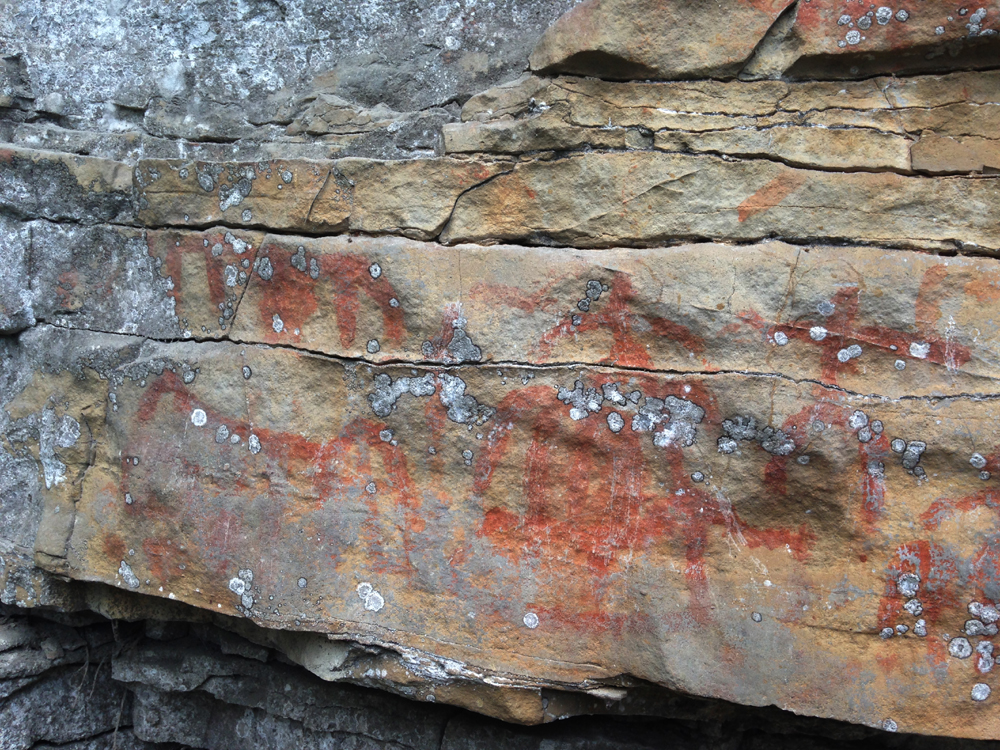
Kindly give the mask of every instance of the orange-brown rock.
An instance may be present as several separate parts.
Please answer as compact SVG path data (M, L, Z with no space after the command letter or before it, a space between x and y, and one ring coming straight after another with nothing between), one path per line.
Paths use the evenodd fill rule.
M888 5L843 3L830 0L812 0L795 4L786 18L776 24L762 41L743 73L747 77L838 78L859 78L886 73L909 74L917 72L992 66L1000 49L1000 4L996 0L965 6L942 0L927 0L915 3L897 2Z
M1000 637L1000 83L996 0L966 8L934 0L902 0L886 6L816 0L617 0L420 4L238 3L239 24L225 4L168 4L138 36L128 7L16 0L0 18L6 50L0 69L0 171L0 748L189 747L252 750L346 746L414 748L658 746L657 730L569 739L563 717L606 714L716 722L678 739L678 746L772 747L754 728L779 716L773 736L801 716L816 737L835 724L852 745L891 731L906 749L1000 738L995 647ZM414 25L375 48L364 38L405 5ZM524 72L531 29L569 7L543 37ZM143 47L150 65L122 65L123 50ZM484 21L517 16L513 37ZM549 728L518 729L455 710ZM790 737L780 747L832 747ZM581 719L577 727L638 726Z
M59 573L248 618L270 629L315 631L385 648L379 679L388 685L422 682L421 695L448 700L449 690L481 681L510 690L506 716L527 722L551 719L541 689L627 690L630 677L748 704L773 703L793 710L917 732L983 737L997 733L995 713L969 696L991 677L973 646L987 642L998 592L992 538L997 448L968 428L1000 417L989 397L870 399L816 383L746 373L676 374L595 366L379 366L276 348L227 343L155 343L40 327L24 341L27 355L50 358L48 371L36 373L5 408L19 424L46 415L57 431L34 451L49 471L36 558ZM831 689L830 674L857 674L850 686ZM100 353L77 364L67 349ZM920 701L931 689L937 698L932 712ZM64 402L46 407L52 393L66 394Z

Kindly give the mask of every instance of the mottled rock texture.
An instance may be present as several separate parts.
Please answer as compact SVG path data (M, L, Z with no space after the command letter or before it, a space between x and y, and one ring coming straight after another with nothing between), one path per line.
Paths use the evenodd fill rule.
M760 0L416 4L268 2L149 4L14 1L0 8L0 710L2 748L646 748L676 748L991 747L1000 736L994 645L1000 624L1000 95L998 5Z

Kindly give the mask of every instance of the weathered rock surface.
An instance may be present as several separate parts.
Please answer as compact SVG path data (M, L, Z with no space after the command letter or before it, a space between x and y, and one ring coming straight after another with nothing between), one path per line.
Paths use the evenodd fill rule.
M595 367L464 366L452 368L377 367L291 351L230 344L162 344L40 327L21 336L27 352L51 364L6 405L12 420L26 425L55 392L69 395L49 420L62 426L54 442L51 476L35 545L53 571L248 617L266 628L312 630L380 645L389 655L372 664L389 684L430 680L421 697L484 678L509 690L482 709L525 722L549 717L538 690L566 685L621 687L621 674L752 705L775 703L805 713L833 712L873 726L889 718L904 728L978 736L995 733L991 712L974 712L968 693L980 677L973 664L949 656L942 634L969 630L967 604L998 599L988 538L960 531L989 509L996 450L969 437L969 420L995 421L993 397L870 399L811 383L738 373L688 376ZM855 691L830 694L826 675L844 671L865 677ZM732 647L739 643L740 666L698 656ZM919 698L934 685L940 703L931 725ZM93 351L92 364L65 371L74 350ZM811 654L807 663L777 658L788 650ZM72 437L87 434L93 449Z
M587 0L564 15L545 32L532 53L530 63L533 71L593 76L615 80L697 78L732 76L740 70L759 40L792 0L732 0L709 4L687 3L665 3L654 0Z
M859 78L886 72L904 73L969 67L993 67L1000 44L997 23L1000 18L1000 4L993 2L972 8L938 0L878 6L818 0L729 0L709 4L614 0L587 0L560 18L542 37L529 58L532 71L590 76L611 80L708 78L729 77L810 77Z
M558 160L521 163L482 186L463 193L441 238L445 243L503 241L605 248L617 244L653 245L677 239L757 240L768 237L884 243L906 247L939 248L959 242L992 250L1000 249L996 218L1000 201L1000 187L995 180L972 180L959 177L930 179L892 174L822 172L792 168L766 160L730 161L716 157L641 153L579 154ZM566 183L578 186L573 192L558 189Z
M130 170L126 164L102 159L14 148L0 149L0 207L7 213L23 217L70 221L79 223L126 222L131 220L133 212L132 206Z
M651 145L667 151L700 152L771 159L792 165L830 170L953 173L982 172L993 167L1000 124L1000 77L994 72L913 77L908 79L882 78L859 82L750 82L616 83L565 77L550 80L527 76L514 85L502 86L471 98L462 110L463 122L444 125L445 149L451 153L522 153L544 151L648 149Z
M148 225L174 224L199 225L224 222L237 226L254 226L316 232L350 230L378 234L390 232L423 239L436 237L449 218L459 195L499 173L505 165L450 159L384 162L350 158L328 163L278 161L234 164L186 163L171 161L140 161L135 170L139 220Z
M881 6L814 0L799 1L794 5L785 19L774 26L762 41L743 73L748 77L804 77L857 78L888 72L903 74L933 70L994 67L1000 45L1000 2L985 2L967 7L939 0L915 3L899 2Z
M188 750L192 748L320 748L483 750L500 746L537 750L555 748L644 750L662 747L665 739L680 750L714 747L823 750L873 747L882 731L801 717L771 709L748 709L644 688L645 696L634 705L663 718L580 717L538 727L516 726L446 706L415 702L364 687L324 682L285 662L281 652L258 642L262 631L237 635L231 618L216 616L211 621L153 620L135 624L88 615L28 615L4 606L0 635L4 727L0 731L5 748L44 750ZM910 735L884 746L942 750L965 750L989 745ZM615 704L594 700L595 712L606 713Z
M974 747L1000 736L993 692L1000 605L997 420L1000 416L1000 78L996 70L995 3L962 9L934 1L854 8L824 1L581 2L544 34L524 75L527 52L546 23L572 3L467 3L438 7L276 2L160 8L17 0L0 9L0 678L0 745L28 750L186 749L569 747L690 748Z

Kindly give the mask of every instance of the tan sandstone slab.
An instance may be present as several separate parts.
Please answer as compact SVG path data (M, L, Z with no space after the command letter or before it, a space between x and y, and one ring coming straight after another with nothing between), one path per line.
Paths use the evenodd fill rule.
M531 55L531 70L593 76L615 80L725 77L737 73L760 39L782 11L791 4L791 0L729 0L708 4L643 0L587 0L560 17L542 36Z
M1000 131L1000 75L994 71L980 74L966 72L904 79L882 78L853 82L706 81L622 83L567 77L552 79L526 77L471 98L463 109L463 122L444 125L445 151L452 153L521 153L543 150L616 150L649 148L649 130L658 146L672 151L681 150L775 159L797 166L854 171L882 171L911 172L910 146L924 133L994 141ZM919 171L968 172L989 170L987 163L968 169Z
M583 247L604 247L619 244L648 245L672 239L754 240L769 236L807 238L811 240L838 239L931 248L961 242L991 250L1000 248L997 220L1000 188L994 179L904 177L896 174L837 173L795 169L767 161L727 161L719 158L647 153L594 153L551 161L518 164L512 171L462 195L441 238L446 243L495 241L546 242Z
M40 327L23 341L37 357L59 351L6 406L12 419L29 419L58 392L52 418L73 426L43 457L64 479L45 492L39 561L67 575L248 618L265 628L325 632L400 653L397 669L375 678L390 683L429 679L445 701L448 687L475 680L527 692L545 687L585 690L644 680L692 693L912 732L986 738L1000 731L992 703L973 700L973 686L993 681L980 650L1000 592L996 554L997 398L872 400L818 385L742 374L663 374L590 366L372 366L275 348L226 343L159 343ZM520 720L546 720L540 708L520 711ZM90 353L74 365L72 350Z
M500 172L504 165L448 159L383 162L353 158L325 162L280 160L246 163L186 162L182 160L141 160L135 170L139 220L148 226L225 224L232 226L322 232L351 230L375 233L398 233L425 239L436 235L447 220L457 197L464 191Z
M910 139L896 135L865 129L834 129L788 126L763 129L739 129L699 133L668 131L657 133L654 141L657 148L666 151L705 152L774 159L798 166L850 170L890 170L908 173L910 169Z
M269 236L261 243L256 269L230 331L231 338L379 362L412 361L447 364L466 362L548 365L585 362L643 370L697 372L748 371L821 382L854 392L892 397L992 392L1000 374L1000 262L983 258L939 258L925 254L869 248L796 247L777 242L755 246L691 245L674 248L581 250L503 246L444 246L395 238L301 238Z
M910 149L913 170L935 173L953 173L986 172L994 174L1000 172L1000 140L992 140L975 137L962 137L954 138L940 135L928 130Z

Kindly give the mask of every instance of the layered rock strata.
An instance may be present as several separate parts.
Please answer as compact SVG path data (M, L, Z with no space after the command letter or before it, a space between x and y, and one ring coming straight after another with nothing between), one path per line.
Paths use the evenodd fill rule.
M983 67L996 8L975 9L964 32L936 32L938 4L837 14L833 3L724 3L686 30L698 46L679 58L670 41L694 6L587 1L556 22L534 50L531 73L472 97L434 125L435 147L413 159L380 160L326 148L324 138L398 132L395 109L350 102L325 89L289 97L280 138L236 130L233 143L187 144L192 135L145 126L129 159L111 133L72 131L79 155L29 145L57 145L56 125L23 117L0 152L0 405L0 598L7 605L141 620L205 622L249 640L247 658L269 666L276 657L325 681L351 683L529 725L586 713L667 714L663 690L822 717L894 732L981 739L1000 737L992 692L1000 597L997 516L1000 331L1000 75ZM212 693L221 726L239 725L236 704L260 714L264 733L319 721L214 681L223 664L184 679L151 666L200 649L219 635L179 633L119 655L106 694L129 708L134 741L222 746L193 689ZM286 667L230 666L241 680L279 687ZM9 85L8 122L30 110L22 85ZM375 737L418 748L443 725L431 709L424 738ZM147 114L188 106L168 97L150 102ZM23 743L69 741L26 729ZM94 736L106 732L107 706L95 712ZM202 718L158 726L153 714ZM928 53L952 44L948 65Z

